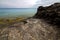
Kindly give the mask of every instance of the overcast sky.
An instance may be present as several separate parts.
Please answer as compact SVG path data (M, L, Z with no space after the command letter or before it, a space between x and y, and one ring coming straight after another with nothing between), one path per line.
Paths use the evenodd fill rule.
M60 0L0 0L0 8L37 8L39 6L47 6L56 2L60 2Z

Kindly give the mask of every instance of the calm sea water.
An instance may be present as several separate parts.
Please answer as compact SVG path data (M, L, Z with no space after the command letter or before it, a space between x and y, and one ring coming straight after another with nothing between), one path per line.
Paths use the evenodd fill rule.
M30 17L34 15L35 15L37 9L33 8L0 8L0 18L4 18L15 17Z

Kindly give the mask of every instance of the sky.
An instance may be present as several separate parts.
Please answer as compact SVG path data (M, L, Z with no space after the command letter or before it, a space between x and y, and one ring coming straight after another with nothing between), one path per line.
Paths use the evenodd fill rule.
M60 2L60 0L0 0L0 8L37 8L39 6L48 6L56 2Z

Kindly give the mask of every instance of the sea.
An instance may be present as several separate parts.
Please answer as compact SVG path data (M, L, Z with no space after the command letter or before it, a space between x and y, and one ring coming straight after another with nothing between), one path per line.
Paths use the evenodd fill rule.
M35 15L37 11L37 9L35 8L0 8L0 18L8 18L21 17L31 17Z

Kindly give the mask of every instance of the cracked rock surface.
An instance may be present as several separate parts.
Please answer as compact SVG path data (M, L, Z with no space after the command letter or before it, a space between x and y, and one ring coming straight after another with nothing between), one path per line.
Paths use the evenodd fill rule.
M42 20L38 19L33 19L31 18L24 21L28 22L24 24L24 22L16 23L12 25L9 27L7 27L3 29L1 29L0 34L0 39L3 40L58 40L57 35L58 37L57 32L57 30L52 26L44 22L44 20L40 19Z

